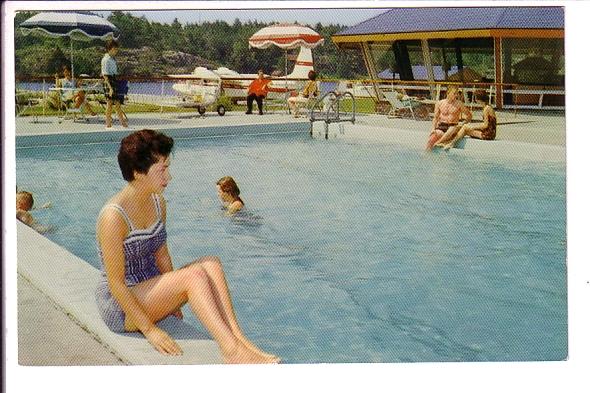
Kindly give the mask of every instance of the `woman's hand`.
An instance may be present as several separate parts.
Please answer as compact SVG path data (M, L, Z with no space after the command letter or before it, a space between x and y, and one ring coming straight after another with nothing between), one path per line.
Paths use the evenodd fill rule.
M157 350L162 354L175 355L181 355L182 351L180 347L165 331L161 329L156 326L152 326L148 331L144 333L144 335L150 344Z

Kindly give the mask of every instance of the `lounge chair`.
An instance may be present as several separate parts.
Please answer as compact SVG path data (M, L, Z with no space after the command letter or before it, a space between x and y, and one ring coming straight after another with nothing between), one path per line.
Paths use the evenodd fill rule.
M60 123L65 120L71 119L75 122L78 120L83 120L88 121L84 108L87 103L87 99L85 96L84 100L79 107L75 107L74 100L71 99L67 100L63 100L62 103L64 109L64 113L63 117L59 118L58 122Z
M15 103L16 115L17 117L29 115L28 111L29 112L33 112L33 123L38 123L38 113L34 111L34 107L43 105L43 111L45 111L45 104L46 104L44 99L36 96L30 92L22 91L17 91L15 97Z
M421 102L417 100L409 98L400 98L400 93L394 90L390 92L383 92L385 99L390 103L391 107L387 117L401 117L401 113L408 109L411 114L413 119L416 120L414 109L421 105Z

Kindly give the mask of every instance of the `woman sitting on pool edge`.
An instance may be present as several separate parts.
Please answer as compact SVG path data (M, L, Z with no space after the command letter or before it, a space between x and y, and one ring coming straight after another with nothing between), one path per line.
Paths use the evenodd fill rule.
M217 188L218 195L227 210L228 214L233 214L239 211L244 207L244 203L240 196L240 192L239 188L237 184L233 178L229 176L225 176L218 180L216 184Z
M475 92L475 101L483 106L483 123L479 125L475 125L467 124L463 125L453 138L447 142L440 142L434 145L440 147L441 147L447 151L466 135L475 138L483 140L494 140L496 136L497 120L496 114L492 106L488 104L488 94L483 90L479 90Z
M96 290L96 299L101 316L109 328L115 332L140 331L154 348L163 354L180 355L182 351L178 344L163 330L156 326L157 322L171 315L182 319L181 306L188 302L192 310L220 347L224 363L276 363L280 360L276 356L263 352L247 339L238 324L220 260L213 255L200 258L178 270L174 270L167 246L166 219L166 204L162 194L171 178L169 173L170 157L173 146L173 139L161 133L151 130L139 130L122 139L118 155L118 161L123 177L127 182L124 188L107 202L99 214L97 225L97 239L102 266L102 279Z

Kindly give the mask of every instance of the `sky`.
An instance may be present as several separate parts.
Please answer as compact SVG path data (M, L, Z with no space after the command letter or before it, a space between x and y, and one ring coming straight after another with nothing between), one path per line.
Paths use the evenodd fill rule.
M328 24L339 24L347 26L352 26L386 11L386 8L369 8L359 9L341 8L339 9L284 9L246 10L242 9L234 10L183 10L129 11L132 15L140 17L144 16L151 21L170 24L176 17L181 24L220 20L233 23L236 18L243 22L256 20L260 22L280 22L291 23L296 22L313 25L317 23ZM104 11L99 13L106 17L111 13Z

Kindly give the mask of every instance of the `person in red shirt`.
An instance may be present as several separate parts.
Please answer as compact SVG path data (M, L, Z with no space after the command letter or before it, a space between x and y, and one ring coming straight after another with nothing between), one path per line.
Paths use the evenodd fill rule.
M258 71L258 78L252 81L250 85L248 90L247 103L247 109L246 114L252 114L253 101L256 100L260 116L263 114L263 100L266 96L268 91L268 84L270 81L264 78L264 73L262 69Z

